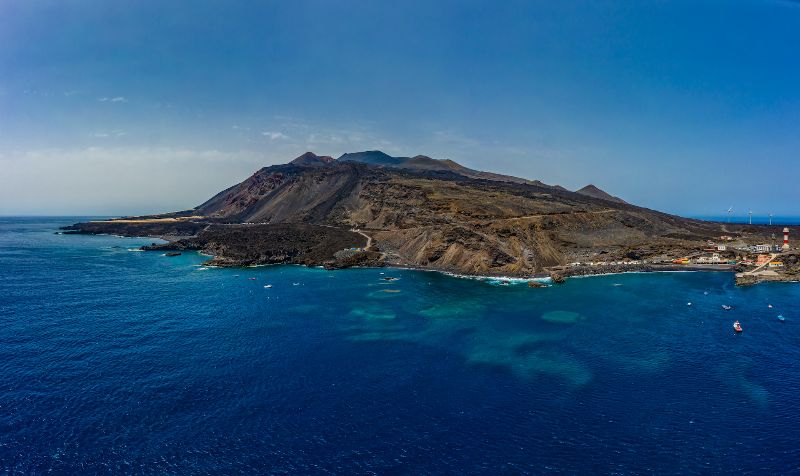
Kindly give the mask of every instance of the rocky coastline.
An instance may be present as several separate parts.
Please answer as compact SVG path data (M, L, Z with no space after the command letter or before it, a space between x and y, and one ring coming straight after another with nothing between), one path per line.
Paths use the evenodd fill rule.
M309 266L323 266L333 269L364 265L376 265L380 253L364 250L367 241L365 237L355 232L332 227L304 224L285 224L233 225L216 224L207 226L195 236L181 238L162 244L154 243L141 248L146 251L166 251L171 252L196 251L213 256L205 265L221 267L242 267L275 264L301 264ZM352 249L360 251L352 256L339 258L335 254L344 249Z
M572 266L555 269L551 272L561 275L565 278L574 277L628 273L643 272L687 272L694 271L717 272L734 272L736 268L734 265L682 265L666 263L644 263L642 264L620 264L593 266Z
M767 242L782 227L720 223L685 218L631 205L591 185L574 192L541 182L471 170L450 161L418 156L410 158L391 157L378 151L342 155L339 159L307 153L286 164L264 167L240 183L223 190L193 209L158 215L128 217L79 223L63 228L64 233L159 237L168 243L148 245L145 249L174 253L192 249L213 256L207 265L231 267L273 264L302 264L336 269L356 266L412 268L468 276L485 276L523 278L550 277L556 283L573 276L656 271L732 271L732 266L687 264L706 262L713 252L715 262L744 261L738 250Z
M735 277L737 286L749 286L764 282L800 282L800 252L789 252L781 255L779 259L782 266L773 268L767 267L766 269L749 271L739 270Z
M549 278L552 284L561 284L569 278L647 272L735 272L736 285L745 286L766 282L800 282L800 254L792 253L785 256L786 268L779 272L773 271L760 274L746 273L742 267L734 265L683 265L668 263L611 263L599 265L554 266L535 273L477 273L451 268L440 269L406 262L376 245L366 248L367 240L362 233L330 226L302 224L250 225L201 222L175 224L171 226L147 224L136 227L124 222L118 223L111 222L92 223L88 227L78 224L63 228L63 234L108 234L133 237L147 236L165 240L167 243L153 243L140 248L145 251L162 251L168 256L176 256L185 251L196 251L212 257L203 265L217 267L242 267L285 264L295 264L332 270L356 267L373 268L393 268L443 272L450 275L462 277L527 279L531 288L547 287L538 280ZM182 235L196 230L196 235Z

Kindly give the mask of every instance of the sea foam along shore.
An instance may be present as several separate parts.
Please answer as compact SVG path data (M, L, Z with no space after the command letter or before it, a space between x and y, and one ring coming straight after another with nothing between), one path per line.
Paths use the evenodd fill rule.
M460 274L449 272L441 272L442 274L461 279L467 279L481 281L491 284L525 284L531 282L536 282L544 284L553 284L553 279L549 277L535 277L527 278L504 276L493 276L471 275Z

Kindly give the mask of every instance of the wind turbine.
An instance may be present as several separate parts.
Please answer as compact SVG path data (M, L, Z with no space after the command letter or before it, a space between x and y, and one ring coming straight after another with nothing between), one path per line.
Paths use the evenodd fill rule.
M749 217L749 224L752 225L752 210L750 209L748 213Z
M771 227L772 223L772 217L773 215L770 211L769 216L769 224Z
M731 219L731 215L733 211L733 207L732 206L727 210L728 216L728 223L730 223Z

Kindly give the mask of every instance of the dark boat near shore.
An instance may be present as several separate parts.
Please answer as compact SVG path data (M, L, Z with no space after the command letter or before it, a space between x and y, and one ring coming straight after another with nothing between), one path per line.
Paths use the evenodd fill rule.
M165 256L170 257L179 256L183 253L179 252L167 252L166 254L165 252Z

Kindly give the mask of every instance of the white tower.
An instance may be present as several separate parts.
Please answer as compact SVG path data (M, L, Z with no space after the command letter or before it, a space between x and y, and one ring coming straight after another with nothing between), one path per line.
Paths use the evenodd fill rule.
M748 214L749 216L749 224L752 225L752 210L749 210Z

